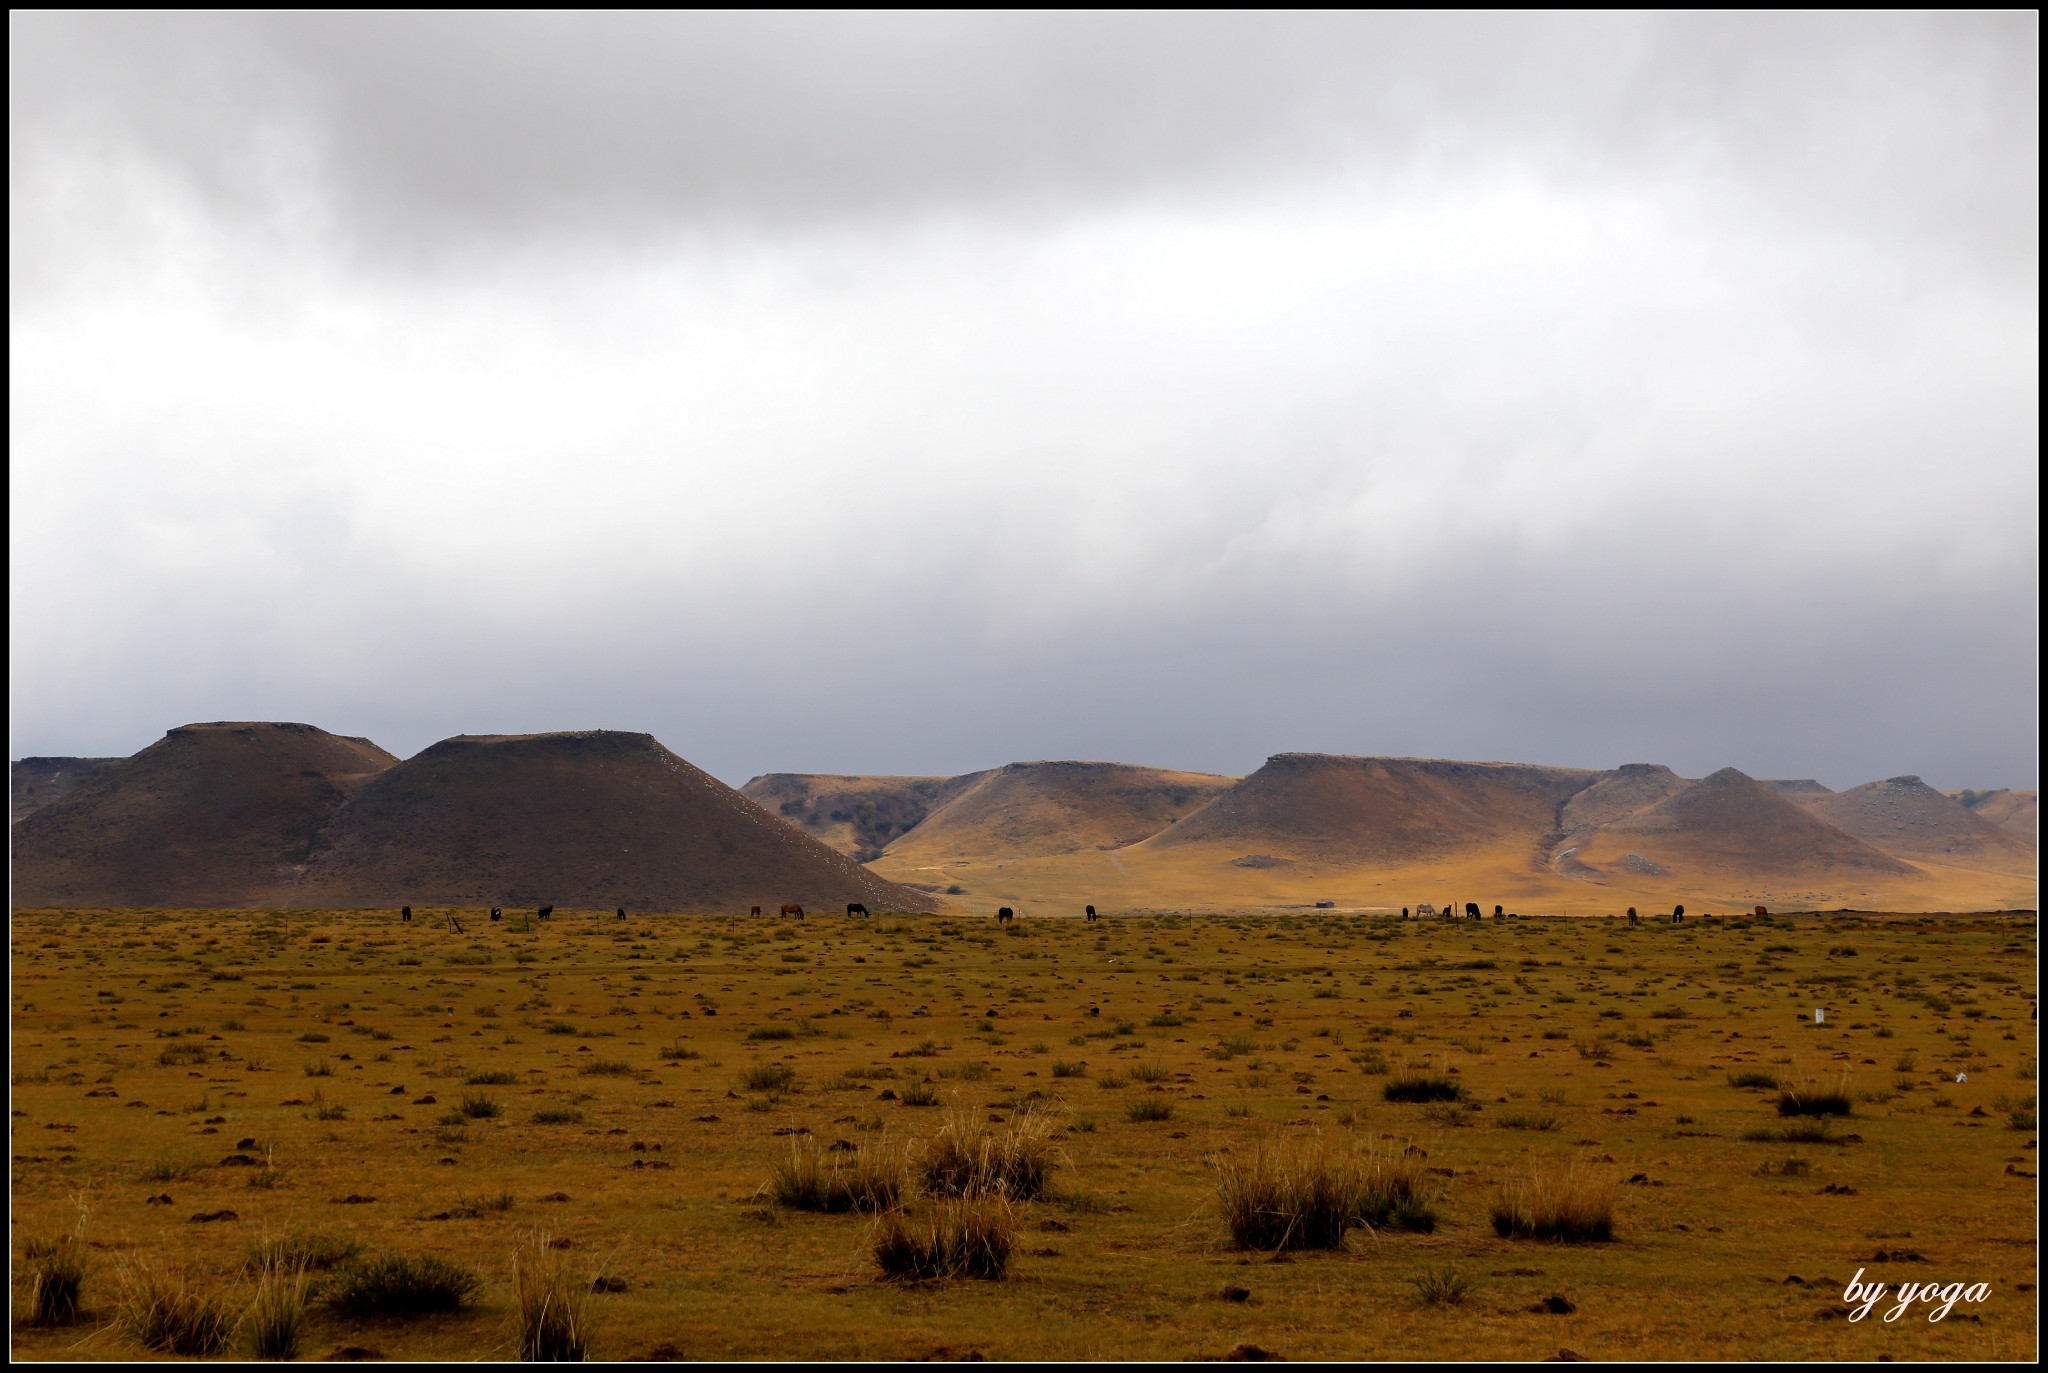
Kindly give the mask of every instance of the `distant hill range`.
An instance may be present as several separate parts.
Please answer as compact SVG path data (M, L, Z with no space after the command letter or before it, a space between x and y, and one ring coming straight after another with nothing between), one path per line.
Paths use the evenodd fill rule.
M372 743L299 724L219 723L182 726L128 760L106 760L12 825L13 904L166 907L557 906L646 911L738 910L793 901L824 909L859 900L871 909L923 910L936 904L800 833L642 734L596 731L520 736L465 736L442 741L403 763ZM59 760L36 760L36 777L71 777Z
M642 734L596 731L523 736L457 736L401 762L374 744L295 724L186 725L130 759L26 759L14 764L14 898L17 905L315 906L540 904L642 910L721 910L794 901L827 908L857 900L876 910L994 905L1201 908L1322 904L1378 909L1455 900L1563 911L1672 902L1919 909L2033 905L2035 792L1943 792L1904 776L1836 792L1812 780L1755 780L1732 768L1693 781L1650 762L1599 770L1505 763L1280 753L1243 779L1095 761L1026 762L946 778L767 773L734 792Z

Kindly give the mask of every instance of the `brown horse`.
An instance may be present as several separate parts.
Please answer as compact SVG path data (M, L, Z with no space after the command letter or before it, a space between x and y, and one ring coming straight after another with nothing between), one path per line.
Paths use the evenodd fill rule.
M762 907L756 905L751 908L750 914L753 916L760 916L762 913Z
M1006 906L999 908L996 918L999 923L1005 923L1014 921L1015 915L1012 908Z
M780 909L780 915L788 917L804 918L805 914L803 907L799 904L791 903L784 903Z

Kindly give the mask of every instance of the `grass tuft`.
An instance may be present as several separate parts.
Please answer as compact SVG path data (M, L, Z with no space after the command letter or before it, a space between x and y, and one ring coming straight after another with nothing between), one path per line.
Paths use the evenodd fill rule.
M289 1361L299 1356L301 1335L307 1322L310 1281L305 1263L268 1263L258 1270L256 1290L242 1316L240 1327L244 1343L253 1357L260 1360Z
M991 1127L963 1109L953 1111L932 1138L917 1151L914 1167L926 1191L933 1196L968 1197L997 1193L1017 1201L1035 1200L1050 1193L1051 1176L1062 1160L1054 1140L1061 1123L1055 1112L1035 1102L1020 1107L1006 1123Z
M457 1310L474 1299L482 1284L472 1271L438 1257L387 1253L342 1268L324 1297L336 1312L348 1318L393 1318Z
M1604 1242L1613 1238L1617 1192L1612 1180L1570 1166L1560 1171L1539 1171L1499 1186L1491 1204L1491 1217L1496 1233L1503 1238L1538 1238L1570 1243Z
M25 1325L40 1327L69 1326L84 1318L83 1290L88 1268L88 1251L83 1241L84 1213L72 1232L50 1240L30 1240L25 1244L22 1272L25 1277L26 1309L21 1319Z
M852 1150L833 1150L806 1136L792 1139L789 1155L775 1164L762 1193L773 1203L790 1209L836 1214L851 1212L881 1212L899 1205L907 1191L908 1163L901 1153L880 1142Z
M1443 1075L1405 1074L1391 1079L1382 1086L1382 1096L1387 1102L1406 1103L1448 1102L1462 1100L1464 1093L1462 1083Z
M1778 1098L1777 1111L1782 1116L1849 1116L1852 1111L1852 1099L1846 1085L1846 1079L1838 1079L1833 1085L1826 1085L1816 1082L1806 1082L1785 1087Z
M870 1240L870 1251L883 1278L911 1282L958 1278L995 1281L1005 1279L1015 1246L1017 1223L1011 1200L996 1191L939 1201L914 1214L898 1207L880 1213Z
M571 1278L568 1254L551 1246L548 1234L536 1231L515 1252L513 1262L513 1307L517 1328L518 1356L521 1361L583 1361L589 1357L593 1319L591 1308L592 1284Z
M198 1289L182 1270L175 1270L158 1257L142 1256L123 1261L118 1271L115 1322L121 1330L148 1350L185 1356L209 1356L223 1351L234 1333L235 1320L224 1294Z
M1236 1247L1267 1250L1341 1248L1347 1231L1361 1226L1427 1233L1436 1229L1437 1219L1420 1165L1401 1155L1315 1138L1302 1141L1258 1140L1244 1152L1219 1154L1210 1160L1217 1174L1219 1208Z

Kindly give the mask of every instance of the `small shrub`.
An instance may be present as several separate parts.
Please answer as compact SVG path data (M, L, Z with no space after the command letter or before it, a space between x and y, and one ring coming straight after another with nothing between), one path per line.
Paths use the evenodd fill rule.
M1540 1131L1550 1131L1556 1129L1559 1122L1555 1116L1546 1114L1536 1115L1521 1113L1511 1113L1500 1116L1496 1122L1499 1127L1506 1129L1522 1129Z
M1382 1096L1387 1102L1406 1103L1448 1102L1462 1100L1464 1093L1462 1083L1443 1075L1406 1074L1389 1080L1382 1088Z
M742 1072L739 1085L745 1090L775 1092L786 1091L794 1084L796 1077L795 1070L787 1065L773 1064L764 1064L750 1067Z
M788 1156L775 1164L763 1191L769 1201L786 1208L832 1214L852 1212L882 1212L898 1205L907 1192L907 1162L901 1153L879 1143L849 1151L835 1151L818 1144L812 1137L795 1137Z
M903 1105L920 1107L935 1106L940 1103L940 1096L935 1086L929 1083L919 1082L906 1085L900 1095L900 1100Z
M1504 1238L1541 1238L1570 1243L1603 1242L1613 1239L1616 1192L1612 1180L1569 1167L1557 1172L1538 1171L1525 1178L1504 1184L1496 1192L1490 1209L1495 1233Z
M220 1353L228 1344L236 1325L224 1295L196 1288L182 1271L176 1271L158 1257L140 1256L123 1262L118 1272L115 1324L146 1349L179 1355L204 1356Z
M1172 1074L1160 1063L1133 1065L1129 1071L1132 1080L1146 1084L1157 1084L1169 1081Z
M674 1044L662 1047L659 1051L659 1057L665 1061L688 1061L701 1059L702 1056L700 1052L685 1045L679 1041Z
M877 1218L869 1249L883 1277L895 1280L920 1281L948 1278L1000 1280L1006 1277L1016 1238L1016 1217L1010 1200L997 1192L934 1202L915 1216L898 1207L885 1211Z
M515 1251L513 1263L513 1306L517 1328L518 1356L521 1361L584 1361L589 1355L593 1322L591 1308L593 1284L572 1279L567 1251L552 1247L547 1233L536 1231Z
M241 1329L245 1344L252 1356L261 1360L293 1360L299 1355L301 1334L306 1322L310 1281L304 1264L267 1264L259 1268L255 1292L241 1319Z
M749 1029L744 1037L749 1041L785 1041L797 1038L797 1032L792 1027L781 1025L772 1025Z
M1745 1141L1770 1143L1837 1144L1848 1142L1846 1138L1835 1134L1825 1118L1802 1120L1775 1127L1763 1127L1747 1131L1741 1136Z
M485 1093L464 1093L461 1104L461 1113L465 1118L476 1119L496 1118L502 1114L502 1106Z
M539 1124L579 1124L585 1119L581 1112L572 1108L556 1107L542 1109L535 1112L532 1117L533 1122Z
M324 1298L338 1314L348 1318L391 1318L457 1310L474 1299L482 1284L475 1273L439 1257L387 1253L342 1268Z
M158 1160L145 1165L139 1177L146 1182L170 1182L180 1180L197 1171L200 1165L195 1162L179 1160Z
M633 1076L636 1071L627 1061L595 1059L581 1066L578 1070L580 1076Z
M1062 1061L1054 1061L1051 1066L1051 1075L1055 1078L1081 1078L1086 1076L1087 1070L1085 1063Z
M508 1071L497 1070L471 1073L465 1079L465 1085L479 1086L498 1085L502 1086L515 1085L521 1080L519 1075Z
M309 1077L325 1077L332 1076L334 1071L331 1063L323 1059L309 1062L304 1065L304 1074Z
M1171 1103L1153 1098L1148 1097L1132 1100L1126 1104L1125 1113L1128 1120L1135 1123L1166 1121L1172 1117L1173 1107Z
M1731 1087L1740 1089L1753 1088L1776 1090L1779 1084L1775 1076L1767 1072L1753 1071L1733 1072L1726 1075L1727 1084Z

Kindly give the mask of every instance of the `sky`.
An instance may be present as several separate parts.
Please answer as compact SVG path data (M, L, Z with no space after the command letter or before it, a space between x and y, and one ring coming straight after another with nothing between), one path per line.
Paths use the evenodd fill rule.
M2038 754L2038 19L2033 13L1804 15L126 14L10 14L11 755L128 755L191 720L290 719L373 739L403 757L454 733L640 729L729 783L770 771L951 774L1032 758L1090 758L1237 774L1284 750L1812 776L1836 788L1912 772L1941 787L2035 786Z

